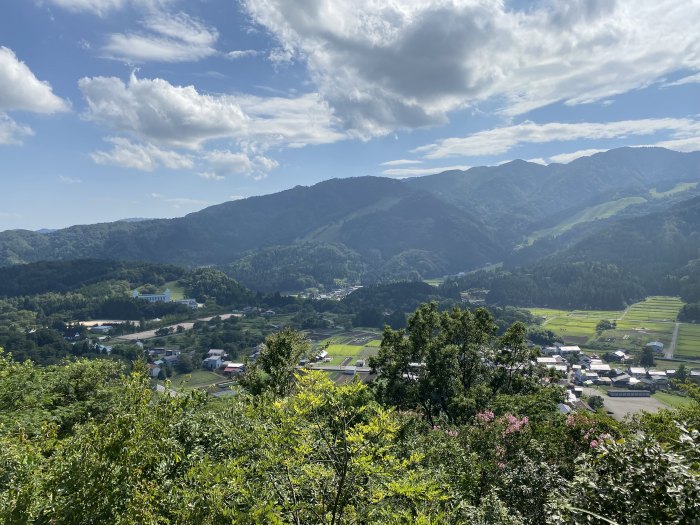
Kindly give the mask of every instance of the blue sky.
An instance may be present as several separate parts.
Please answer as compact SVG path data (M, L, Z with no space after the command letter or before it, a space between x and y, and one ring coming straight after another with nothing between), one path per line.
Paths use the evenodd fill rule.
M569 1L415 0L23 0L3 3L0 9L0 167L3 184L0 196L0 229L56 227L137 217L174 217L228 200L273 192L334 177L373 175L407 177L522 158L542 163L567 162L579 156L619 146L659 145L682 151L700 150L700 3L681 0L575 0Z

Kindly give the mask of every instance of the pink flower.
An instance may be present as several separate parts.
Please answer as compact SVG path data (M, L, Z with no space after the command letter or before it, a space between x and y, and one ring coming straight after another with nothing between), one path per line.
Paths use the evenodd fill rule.
M598 441L594 439L590 443L590 448L595 448L597 447L599 443Z
M459 432L455 430L450 430L446 431L446 434L451 437L457 437L459 434Z
M500 461L497 465L499 469L503 470L505 467L505 463L501 462Z
M495 417L493 412L489 410L486 411L482 412L481 412L476 415L476 417L480 422L484 423L488 423L492 421L493 421L494 417Z
M571 414L570 414L567 416L566 423L567 426L574 426L576 421L575 420L574 416Z

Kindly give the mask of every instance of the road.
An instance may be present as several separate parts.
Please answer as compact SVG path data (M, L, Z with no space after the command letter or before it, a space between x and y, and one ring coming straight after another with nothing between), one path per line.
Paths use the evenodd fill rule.
M134 341L147 339L156 337L156 330L149 330L145 331L135 333L123 335L115 338L116 341ZM178 326L182 326L185 331L193 329L194 322L182 322L184 323L179 323L168 326L168 328L172 328L174 332ZM223 321L235 316L240 316L240 314L223 314L219 316ZM213 320L214 316L198 319L196 320L206 322Z
M664 357L671 359L674 357L675 350L678 333L679 331L680 323L676 322L675 324L671 342L669 346L664 351Z

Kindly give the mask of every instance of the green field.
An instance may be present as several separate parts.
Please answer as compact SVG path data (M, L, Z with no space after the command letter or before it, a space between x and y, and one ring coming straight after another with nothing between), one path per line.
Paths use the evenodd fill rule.
M202 370L195 370L189 374L183 374L174 376L171 380L171 385L173 389L178 390L182 389L187 390L206 387L226 380L222 376L210 371Z
M672 408L681 408L692 405L693 403L692 399L664 392L657 392L651 396L664 403Z
M639 197L627 197L617 200L604 203L584 209L564 221L553 227L541 230L534 233L527 239L526 244L531 245L536 241L543 238L557 237L561 235L579 224L612 217L629 206L646 202L646 199Z
M659 192L654 189L649 192L650 196L653 198L661 198L669 196L689 190L694 188L698 185L697 181L692 183L679 183L673 188L667 191Z
M170 289L171 295L171 300L180 300L185 298L184 288L180 285L179 281L173 281L166 283L161 287L161 291L164 292L166 288Z
M361 359L366 360L371 356L376 355L381 341L377 338L381 335L378 330L358 329L354 329L343 333L334 335L319 342L316 347L319 349L327 345L326 349L331 360L329 364L334 365L340 365L344 363L348 365L355 365L356 361Z
M533 308L529 309L532 314L542 320L542 326L562 337L566 342L582 345L602 345L606 348L623 348L629 350L640 350L644 345L653 340L658 340L667 345L671 342L676 317L683 304L680 298L653 296L631 306L626 311L585 311L577 310L571 311L542 308ZM617 322L615 329L605 331L599 335L596 332L596 325L603 319ZM692 335L679 337L679 342L687 341L686 346L693 346ZM682 355L693 356L692 347ZM700 335L700 331L694 332ZM692 325L689 330L693 330Z
M700 325L682 323L680 326L674 356L681 357L700 358Z

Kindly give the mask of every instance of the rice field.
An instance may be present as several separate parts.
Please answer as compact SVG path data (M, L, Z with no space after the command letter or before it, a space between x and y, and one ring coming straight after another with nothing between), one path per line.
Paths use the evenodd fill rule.
M556 333L569 343L583 344L597 342L607 343L612 346L629 349L640 349L647 343L653 340L659 340L666 345L670 344L677 315L683 304L680 298L653 296L631 306L624 311L615 311L595 310L587 311L577 310L571 311L541 308L531 308L530 312L543 320L542 326ZM596 332L596 325L603 319L616 322L616 328L605 331L599 336ZM689 346L693 344L689 337ZM695 355L690 352L684 355ZM684 340L679 335L679 341ZM700 348L697 354L700 358Z
M623 324L627 326L645 326L648 324L656 322L675 322L678 314L683 304L680 298L674 297L653 296L631 306L624 314L618 325Z
M700 325L682 323L680 326L674 356L681 357L700 358Z

